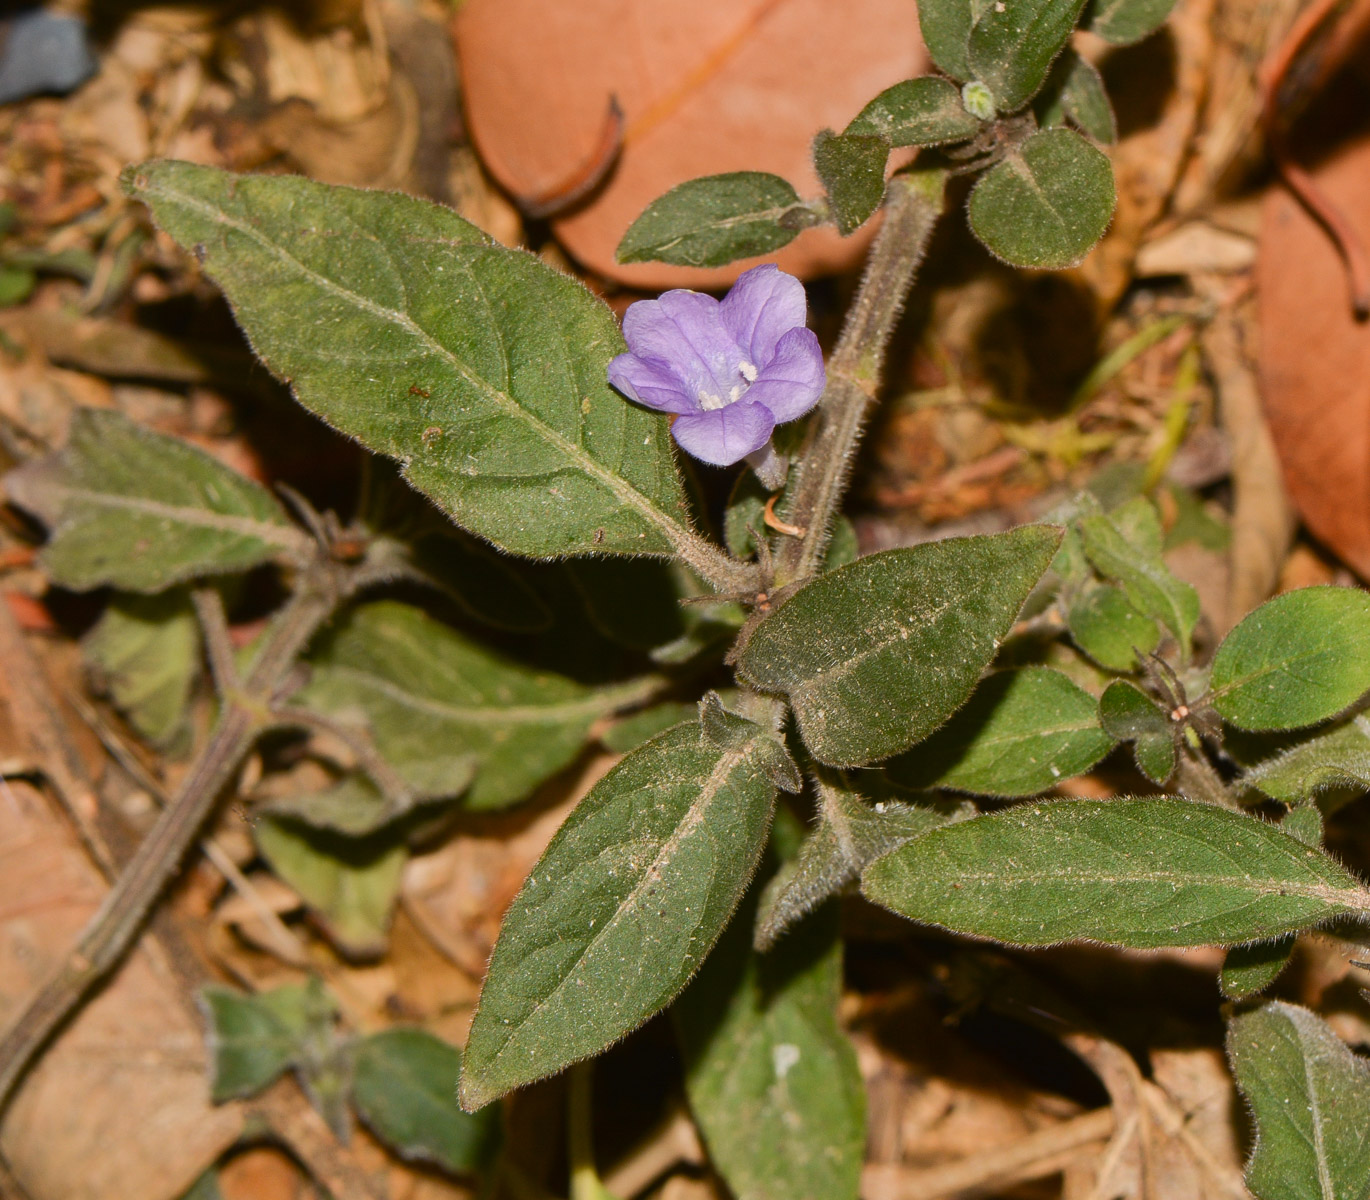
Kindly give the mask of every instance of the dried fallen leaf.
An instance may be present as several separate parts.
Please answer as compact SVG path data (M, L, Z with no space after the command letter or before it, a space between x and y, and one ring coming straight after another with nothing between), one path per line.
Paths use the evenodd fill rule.
M586 202L553 219L553 230L574 257L601 275L643 287L722 285L748 264L708 271L651 264L618 266L613 253L627 226L651 201L687 178L736 170L770 171L787 178L807 197L821 192L809 157L812 138L823 127L843 128L878 91L927 67L909 0L854 0L844 5L812 0L610 0L593 5L548 5L537 0L467 0L456 23L467 118L486 165L506 189L529 200L569 197L611 159L615 138L608 116L613 99L623 112L621 153L606 183ZM867 239L860 234L845 241L826 228L806 232L776 257L782 268L806 276L837 270L856 262Z
M1370 323L1355 320L1348 302L1344 264L1323 229L1286 189L1275 188L1266 200L1258 270L1262 395L1290 495L1310 530L1363 577L1370 577ZM1370 208L1363 202L1370 185L1370 138L1350 143L1313 173L1318 183L1363 239L1370 240Z

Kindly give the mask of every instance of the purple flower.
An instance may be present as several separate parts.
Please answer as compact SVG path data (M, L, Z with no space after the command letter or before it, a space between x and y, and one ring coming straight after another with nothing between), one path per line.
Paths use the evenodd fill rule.
M816 335L805 327L806 299L802 283L769 263L744 272L723 300L688 290L669 290L656 299L630 305L622 325L629 350L608 364L608 381L628 398L650 408L677 415L671 430L679 446L698 459L717 465L731 465L766 446L776 425L804 416L817 402L825 385L824 363Z

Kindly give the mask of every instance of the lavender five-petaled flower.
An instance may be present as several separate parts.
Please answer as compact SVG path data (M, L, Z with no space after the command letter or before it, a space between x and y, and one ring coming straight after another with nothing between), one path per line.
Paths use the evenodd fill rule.
M671 430L679 446L698 459L717 465L731 465L766 446L776 425L801 417L817 403L825 384L825 368L817 337L805 327L806 299L802 283L769 263L744 272L723 300L688 290L668 290L657 299L634 303L625 314L622 329L630 351L615 357L608 367L609 382L627 397L647 407L677 415Z

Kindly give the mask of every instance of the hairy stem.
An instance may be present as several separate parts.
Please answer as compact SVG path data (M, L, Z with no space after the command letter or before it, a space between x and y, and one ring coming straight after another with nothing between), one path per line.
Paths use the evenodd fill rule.
M847 486L856 449L878 389L890 338L942 208L945 172L915 171L892 179L884 211L883 224L871 250L865 274L840 340L827 365L828 379L815 431L796 465L797 476L783 515L787 523L805 530L801 536L782 543L776 562L776 585L797 584L818 573L829 541L833 519Z
M244 683L222 697L222 710L208 741L175 796L133 856L73 950L0 1037L0 1112L40 1051L134 944L146 919L176 873L222 792L261 731L269 724L272 698L308 641L354 586L350 575L322 559L304 575L294 595L268 633ZM211 601L206 637L213 643L224 635ZM221 643L212 652L222 655Z

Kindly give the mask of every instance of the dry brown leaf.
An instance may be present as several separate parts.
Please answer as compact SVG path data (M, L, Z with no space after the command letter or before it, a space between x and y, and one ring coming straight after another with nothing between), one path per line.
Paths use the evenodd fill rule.
M925 68L927 60L918 37L914 5L907 0L853 0L841 6L821 0L608 0L592 5L548 5L538 0L468 0L459 11L456 26L467 117L478 148L493 175L515 195L530 198L567 194L602 161L611 98L616 98L624 117L622 153L607 182L584 205L554 219L552 228L569 252L584 265L609 278L644 287L719 287L748 265L712 270L614 262L614 251L627 226L654 198L687 179L720 172L757 169L782 175L807 197L821 193L809 156L812 137L823 127L843 128L878 91ZM774 257L782 268L806 277L855 264L868 240L868 230L844 241L827 228L808 231Z
M118 1192L145 1200L169 1200L180 1195L210 1162L238 1137L243 1117L238 1105L214 1106L210 1101L203 1032L186 1007L175 980L157 971L146 952L139 950L52 1045L13 1100L0 1135L0 1150L32 1200L106 1200L116 1179ZM0 788L0 1020L11 1019L20 1004L66 954L103 897L105 887L69 829L39 792L17 781Z
M1370 578L1370 323L1354 319L1348 299L1344 266L1334 246L1320 226L1286 190L1275 187L1266 200L1258 273L1262 397L1291 497L1310 530L1363 577ZM1370 240L1370 208L1364 201L1370 185L1370 138L1351 143L1313 173L1319 185L1363 239Z

